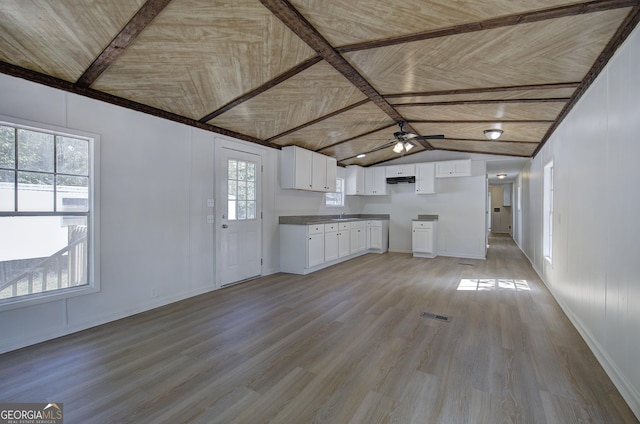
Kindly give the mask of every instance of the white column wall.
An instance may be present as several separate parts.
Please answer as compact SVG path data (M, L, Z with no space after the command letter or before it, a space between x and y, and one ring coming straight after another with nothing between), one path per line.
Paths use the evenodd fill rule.
M521 180L524 195L523 228L520 245L576 327L581 333L635 413L640 417L640 368L636 359L640 357L640 267L638 243L640 239L640 168L637 163L640 158L640 81L640 29L636 29L523 173ZM554 184L553 261L550 265L542 256L542 230L543 168L551 160L554 164Z

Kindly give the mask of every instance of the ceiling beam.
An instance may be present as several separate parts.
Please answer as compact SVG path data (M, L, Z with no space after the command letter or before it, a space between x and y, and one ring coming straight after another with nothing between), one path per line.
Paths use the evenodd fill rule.
M580 84L580 82L567 82L563 83L538 84L530 85L507 86L499 87L487 87L481 88L459 89L419 92L412 92L389 94L384 95L385 99L408 97L415 97L447 95L455 95L470 94L487 93L507 91L518 91L541 90L554 89L577 88Z
M518 99L503 99L499 100L495 99L487 100L471 100L451 101L429 102L401 103L391 103L396 107L432 106L468 105L496 104L515 103L545 103L566 102L571 99L567 97L565 98L558 98Z
M588 2L569 5L525 13L506 16L444 28L431 30L379 40L370 41L339 47L336 51L343 53L389 46L411 42L437 38L498 28L559 18L628 7L637 5L638 0L596 0Z
M124 27L113 39L110 43L85 71L81 77L77 80L76 84L81 87L90 87L124 51L138 36L148 25L172 0L147 0L144 4Z
M260 0L262 4L266 7L291 30L314 50L328 63L344 76L382 110L396 122L406 121L385 98L350 64L340 54L287 0ZM417 133L407 125L406 128L409 132Z
M502 119L498 118L491 120L486 119L470 120L420 120L416 119L410 121L413 123L420 123L443 124L456 124L479 123L545 123L550 124L556 121L552 120L520 119Z

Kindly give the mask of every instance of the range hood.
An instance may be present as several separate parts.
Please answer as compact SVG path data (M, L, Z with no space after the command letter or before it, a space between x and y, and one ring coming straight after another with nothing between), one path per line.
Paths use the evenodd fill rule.
M401 177L390 177L386 178L387 185L388 184L409 183L415 183L415 176L405 176Z

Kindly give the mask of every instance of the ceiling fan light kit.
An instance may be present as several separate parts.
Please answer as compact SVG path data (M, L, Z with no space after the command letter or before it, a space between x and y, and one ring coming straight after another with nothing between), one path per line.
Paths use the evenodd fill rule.
M484 135L490 140L496 140L503 134L503 130L499 129L488 129L483 131Z

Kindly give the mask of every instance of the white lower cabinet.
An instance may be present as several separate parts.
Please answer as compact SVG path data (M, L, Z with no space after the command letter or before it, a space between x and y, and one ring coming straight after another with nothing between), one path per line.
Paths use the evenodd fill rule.
M307 261L307 266L310 267L316 266L325 262L324 232L324 227L320 225L308 226Z
M436 224L432 221L412 221L412 249L414 257L421 257L432 258L436 256Z
M329 261L334 260L338 258L339 241L338 224L324 224L324 232L324 250L325 248L324 257L325 261Z
M388 221L380 221L376 220L366 221L358 221L327 223L311 225L280 224L280 259L281 271L291 273L304 275L323 268L369 252L382 253L387 250L388 233ZM372 225L377 228L375 239L375 247L371 243L371 238L369 230Z
M371 252L382 253L388 251L388 233L389 221L373 220L371 221L367 221L367 235L366 248Z
M353 254L366 250L366 221L357 221L351 223L350 234L350 253Z

